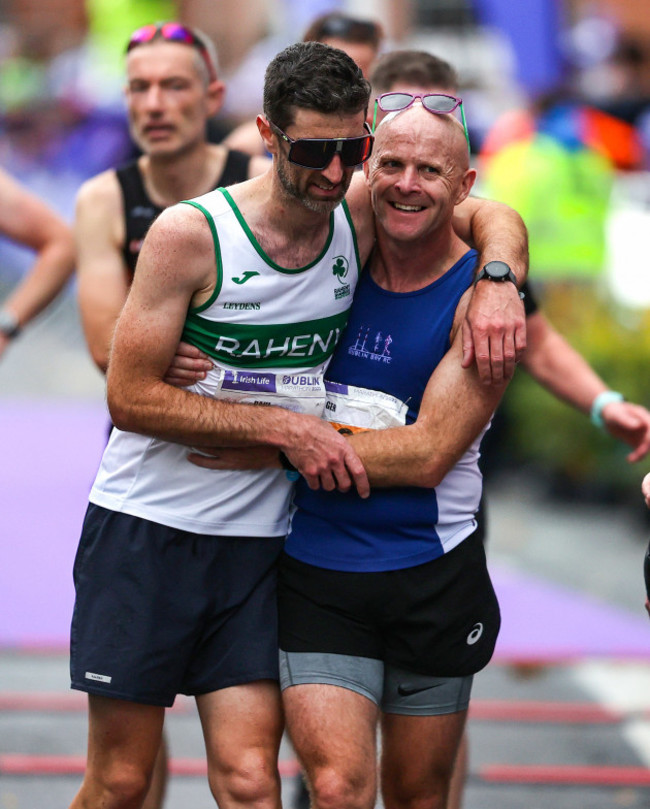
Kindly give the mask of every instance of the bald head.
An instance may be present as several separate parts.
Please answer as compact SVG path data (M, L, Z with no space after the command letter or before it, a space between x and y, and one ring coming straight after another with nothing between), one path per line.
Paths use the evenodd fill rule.
M418 99L412 106L405 110L390 113L384 117L376 129L372 160L376 162L387 147L399 140L416 145L430 153L431 157L443 158L463 173L469 168L469 154L463 124L450 113L441 114L431 113L423 107Z
M430 239L436 239L439 248L441 238L445 251L454 239L452 221L455 207L465 199L470 192L476 176L475 170L469 167L468 151L463 127L449 114L432 114L417 103L403 111L386 116L378 128L372 155L365 167L366 178L376 219L378 235L387 236L398 241L407 241L411 244L431 245Z

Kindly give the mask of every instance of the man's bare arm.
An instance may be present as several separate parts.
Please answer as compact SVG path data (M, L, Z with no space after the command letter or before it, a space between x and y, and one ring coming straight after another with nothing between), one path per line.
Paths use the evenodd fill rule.
M537 311L527 318L528 347L520 365L541 385L553 394L584 414L588 415L597 396L607 390L607 386L582 355L571 346L563 336L556 331L541 312ZM624 401L607 403L602 412L603 427L614 437L628 444L634 449L628 456L628 462L640 461L650 450L650 412L643 406Z
M385 487L398 486L436 487L458 461L488 423L508 383L486 386L480 381L476 367L462 368L460 361L462 350L461 326L470 292L466 294L456 313L452 346L431 376L424 394L417 421L411 425L381 430L371 430L347 436L363 461L372 486ZM267 448L258 447L250 449L216 449L211 453L214 457L201 457L191 453L188 458L197 465L215 469L246 469L279 466L278 455Z
M74 242L71 230L59 215L46 204L11 178L8 174L0 171L0 231L9 238L35 251L37 255L34 264L24 279L2 303L2 307L12 314L21 328L50 304L63 288L73 272L75 260ZM0 355L8 344L8 339L0 333Z
M122 196L115 173L110 170L84 183L78 193L76 203L75 231L78 259L78 298L85 337L92 357L98 368L105 374L107 368L111 341L117 320L126 300L130 284L130 275L120 248L125 238Z
M108 404L114 424L122 429L192 446L207 446L215 444L268 444L284 451L314 487L347 489L354 480L360 492L367 493L367 483L362 466L350 445L329 425L316 418L273 407L259 407L216 400L168 384L163 380L178 346L189 305L196 305L209 297L215 281L214 247L208 226L202 214L190 206L178 205L166 210L153 224L144 242L132 288L117 324L107 378Z
M500 384L503 379L510 379L514 372L516 362L520 360L526 347L526 331L524 310L516 288L509 282L499 283L483 279L477 285L463 325L463 364L466 368L475 360L483 383ZM478 269L493 260L503 261L510 266L520 286L528 275L528 244L526 228L520 216L509 206L493 201L469 197L455 209L454 228L461 237L476 247L479 252Z
M487 425L507 386L507 380L498 385L485 386L481 381L475 364L466 369L461 366L462 342L461 325L468 293L457 312L452 345L431 376L423 397L418 417L414 424L385 430L372 430L352 435L349 439L361 458L372 486L388 487L400 486L436 487Z

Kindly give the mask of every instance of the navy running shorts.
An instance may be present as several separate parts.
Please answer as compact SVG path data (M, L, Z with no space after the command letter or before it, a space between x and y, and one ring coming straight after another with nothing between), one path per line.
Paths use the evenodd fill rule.
M206 536L183 531L89 504L73 569L76 597L71 630L71 687L82 691L145 704L172 706L176 694L199 695L230 686L278 677L277 608L276 598L277 562L285 538L266 538Z
M479 536L473 534L451 551L427 563L403 569L370 573L337 571L309 565L283 553L280 562L278 591L280 648L286 652L318 652L372 658L410 672L437 677L463 677L474 674L487 665L493 653L500 626L500 610L487 568L484 548Z

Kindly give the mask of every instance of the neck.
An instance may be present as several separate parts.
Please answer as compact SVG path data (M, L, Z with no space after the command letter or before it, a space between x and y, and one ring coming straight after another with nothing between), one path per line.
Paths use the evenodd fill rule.
M226 158L226 151L224 147L204 143L199 144L195 149L181 155L167 156L145 156L141 158L139 164L143 175L145 186L149 195L154 202L162 207L167 207L180 201L200 195L212 189L219 176Z
M412 292L426 287L444 275L468 250L468 245L457 237L451 226L419 240L399 241L392 238L378 225L376 246L372 256L370 268L373 280L384 289L395 292Z
M294 269L307 266L321 253L329 233L330 212L319 213L307 210L301 203L285 193L278 186L273 170L269 169L266 173L252 179L247 183L233 186L230 190L247 224L266 253L281 266Z

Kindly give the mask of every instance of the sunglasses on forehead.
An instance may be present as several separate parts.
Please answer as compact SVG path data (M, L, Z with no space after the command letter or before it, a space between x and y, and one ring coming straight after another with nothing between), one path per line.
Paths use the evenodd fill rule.
M349 39L359 42L365 42L376 43L381 37L381 30L377 24L371 21L361 20L342 15L340 16L333 15L324 20L317 29L317 34L320 40L327 37Z
M405 110L411 106L419 99L426 110L434 114L450 114L460 107L461 118L468 147L470 148L469 136L462 102L461 98L445 94L438 93L416 94L405 92L387 92L375 99L375 103L372 128L373 133L376 127L377 113L378 108L387 113Z
M346 169L361 165L371 156L374 137L365 121L366 134L358 137L325 139L315 138L306 138L292 139L273 123L268 122L272 129L286 142L290 144L288 156L289 161L302 167L318 170L325 170L337 153Z
M204 42L189 28L179 23L173 22L165 22L146 25L138 29L131 34L126 50L127 53L140 45L151 42L157 38L166 41L190 45L198 50L208 70L210 81L216 80L217 76L215 67Z

